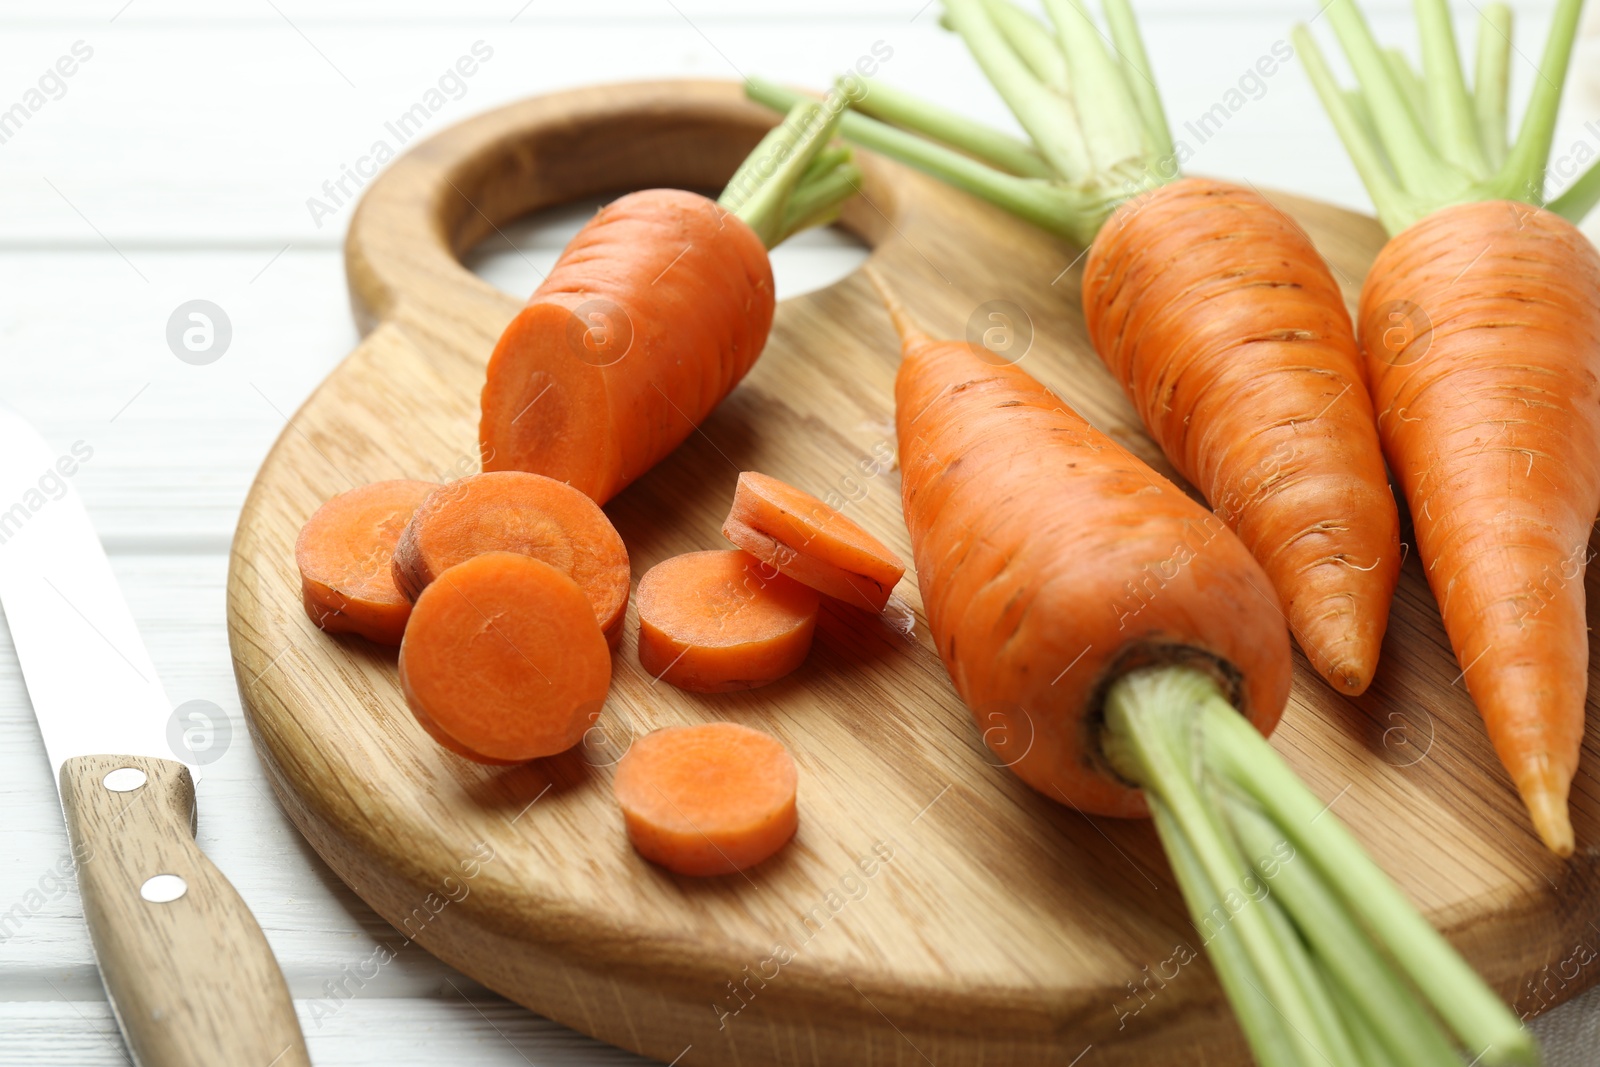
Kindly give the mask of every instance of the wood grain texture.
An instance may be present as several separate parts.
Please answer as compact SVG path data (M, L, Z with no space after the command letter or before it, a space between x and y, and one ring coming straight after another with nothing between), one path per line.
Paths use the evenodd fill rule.
M285 980L260 927L238 893L195 843L195 787L188 768L177 761L110 755L69 758L61 768L61 793L86 919L110 1002L135 1060L153 1067L210 1067L221 1063L250 1067L310 1067L306 1048ZM174 899L148 900L140 889L155 876L180 877L187 887ZM146 779L137 788L114 790L104 784L111 771L141 771Z
M369 188L346 244L353 306L371 333L296 415L260 471L235 536L228 592L230 639L242 696L265 766L292 818L330 865L407 937L491 987L568 1025L662 1060L704 1064L901 1063L1065 1064L1091 1046L1098 1064L1244 1062L1245 1051L1208 968L1171 963L1195 938L1149 825L1091 818L1048 801L993 765L933 652L912 581L883 618L827 608L809 662L786 681L752 692L704 699L653 684L636 666L636 619L628 620L600 738L564 756L508 770L471 765L433 744L403 707L390 650L318 633L301 610L291 548L297 528L324 498L364 481L475 470L477 397L489 350L520 304L465 273L455 256L507 218L570 198L652 185L718 187L772 119L722 83L612 86L535 99L481 116L422 144ZM1532 988L1583 945L1600 893L1592 844L1600 835L1600 797L1584 772L1572 796L1580 853L1565 865L1544 852L1530 832L1462 686L1419 565L1407 561L1377 680L1360 700L1339 699L1298 659L1295 693L1274 743L1418 904L1519 1008L1533 1013L1592 984L1594 968ZM606 508L629 547L635 578L669 554L716 546L738 469L759 469L818 494L845 497L851 515L908 559L896 471L877 461L892 444L890 398L898 345L871 287L859 276L781 305L767 350L748 378L686 444ZM1084 338L1075 251L984 205L870 157L863 194L843 222L874 246L872 262L932 332L959 337L984 301L1008 299L1026 311L1036 335L1023 364L1104 429L1170 474ZM771 731L792 748L801 772L801 831L789 849L745 876L697 882L664 874L629 851L607 782L628 736L659 726L726 718ZM1329 258L1351 298L1383 237L1371 219L1281 196Z

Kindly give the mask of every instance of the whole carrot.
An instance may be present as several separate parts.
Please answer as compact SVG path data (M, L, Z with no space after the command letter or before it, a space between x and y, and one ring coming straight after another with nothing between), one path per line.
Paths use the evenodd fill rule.
M1575 846L1566 804L1584 729L1589 639L1583 586L1589 531L1600 508L1600 254L1574 224L1600 197L1600 167L1547 207L1541 206L1556 114L1582 1L1561 0L1529 109L1515 144L1506 144L1504 58L1509 48L1510 13L1500 5L1485 9L1477 86L1468 92L1443 0L1419 2L1429 121L1424 125L1407 86L1413 74L1379 48L1354 2L1334 0L1327 12L1362 86L1352 97L1340 89L1304 26L1296 35L1306 66L1393 237L1373 265L1361 294L1360 333L1386 453L1409 503L1421 557L1467 686L1545 845L1564 856Z
M1258 1062L1269 1065L1459 1064L1451 1036L1482 1063L1537 1063L1538 1053L1529 1033L1417 912L1264 740L1289 696L1290 660L1285 623L1260 586L1264 573L1240 541L1220 521L1089 424L1015 365L995 365L964 343L932 341L896 309L904 352L895 392L904 507L922 597L938 653L994 752L1028 783L1052 798L1107 815L1151 814L1183 894ZM1119 603L1123 583L1155 574L1163 579L1132 618ZM1250 892L1264 878L1271 890L1218 924L1230 893Z
M1338 286L1311 243L1289 218L1251 188L1181 177L1179 161L1128 0L1106 3L1111 45L1073 0L1048 2L1050 25L1041 24L1006 0L946 0L946 16L1032 139L1023 144L884 85L874 85L852 104L841 125L845 137L912 164L1090 249L1081 288L1084 312L1094 346L1136 407L1148 432L1260 561L1301 649L1338 692L1356 696L1367 688L1376 668L1401 560L1397 506L1389 489L1356 340ZM748 92L768 105L787 105L794 95L763 82L750 82Z
M741 379L761 353L772 321L775 297L767 250L794 232L835 218L839 203L853 193L859 176L845 149L827 149L842 103L797 105L780 126L760 142L717 201L684 190L649 190L629 194L607 206L576 235L524 308L505 330L490 359L481 401L480 442L484 470L523 470L568 482L602 504L679 445Z
M1401 559L1396 504L1388 483L1356 343L1338 286L1308 238L1289 218L1250 189L1191 177L1159 188L1119 207L1090 248L1083 275L1083 300L1089 337L1134 404L1145 427L1182 474L1197 486L1253 553L1279 592L1292 630L1313 666L1341 692L1356 695L1368 686L1377 662Z

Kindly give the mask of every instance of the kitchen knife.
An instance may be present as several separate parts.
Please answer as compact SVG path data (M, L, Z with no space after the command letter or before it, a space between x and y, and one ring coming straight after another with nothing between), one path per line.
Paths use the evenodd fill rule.
M87 924L111 1006L136 1063L143 1067L295 1067L310 1063L285 981L260 927L237 892L197 846L194 780L166 738L173 711L80 498L69 480L79 457L55 452L22 418L0 407L0 597L52 769L56 774Z

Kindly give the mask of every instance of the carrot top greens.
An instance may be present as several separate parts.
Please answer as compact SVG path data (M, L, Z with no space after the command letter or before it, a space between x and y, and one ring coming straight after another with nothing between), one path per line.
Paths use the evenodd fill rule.
M1545 202L1547 171L1562 90L1572 53L1583 0L1559 0L1533 92L1516 139L1508 140L1507 97L1513 15L1504 3L1491 3L1481 9L1474 84L1468 88L1446 0L1416 0L1422 59L1421 76L1398 50L1381 48L1354 0L1332 0L1325 10L1360 88L1342 90L1306 25L1296 27L1293 37L1310 77L1371 196L1386 229L1393 235L1439 208L1472 201L1510 199L1545 207L1575 222L1600 201L1600 163L1590 169L1553 201Z
M832 222L838 215L841 204L858 189L860 174L847 147L828 145L837 130L846 105L837 92L823 103L799 100L790 107L784 121L772 129L756 146L730 180L717 203L748 223L769 250L800 230Z
M1176 153L1129 0L1104 0L1109 35L1100 31L1079 0L1046 0L1048 27L1007 0L946 0L946 21L961 37L1032 141L1027 143L880 83L853 95L839 132L854 142L917 167L1077 243L1088 244L1120 203L1180 176ZM748 79L745 89L753 99L781 110L804 97L761 79Z

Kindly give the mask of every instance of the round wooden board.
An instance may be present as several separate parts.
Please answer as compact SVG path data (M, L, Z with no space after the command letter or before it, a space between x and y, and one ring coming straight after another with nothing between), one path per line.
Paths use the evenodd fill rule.
M653 683L639 668L631 613L599 733L579 751L512 769L473 765L434 745L404 707L392 650L317 632L302 611L291 546L302 522L328 496L387 477L447 479L476 471L477 402L488 352L520 304L467 273L456 258L506 219L578 197L650 186L719 187L773 119L726 83L684 82L601 87L526 101L470 120L418 146L371 185L351 227L346 255L354 308L368 336L297 413L262 467L240 519L229 572L228 616L237 676L257 745L289 814L335 871L409 939L529 1008L612 1043L679 1064L1237 1064L1248 1058L1207 964L1183 961L1200 949L1150 825L1089 817L1037 795L993 763L932 649L912 574L883 618L827 606L809 662L784 682L747 693L702 698ZM1590 985L1599 901L1594 729L1572 799L1580 853L1562 864L1537 844L1464 690L1416 559L1406 564L1377 681L1355 702L1337 697L1298 659L1294 697L1273 742L1409 894L1521 1011L1536 1012ZM630 549L634 578L668 555L725 544L719 534L739 470L760 470L824 496L837 492L853 516L910 559L890 450L897 343L872 287L859 275L781 305L765 355L697 434L606 508ZM1097 424L1171 475L1084 338L1077 252L995 209L871 156L863 190L843 222L872 246L871 260L930 332L959 337L984 301L1010 300L1030 316L1035 338L1022 363ZM609 790L611 765L632 735L660 726L720 719L741 721L781 737L801 768L801 831L779 856L746 874L700 881L670 876L631 852ZM1279 196L1332 261L1352 299L1383 235L1367 217Z

